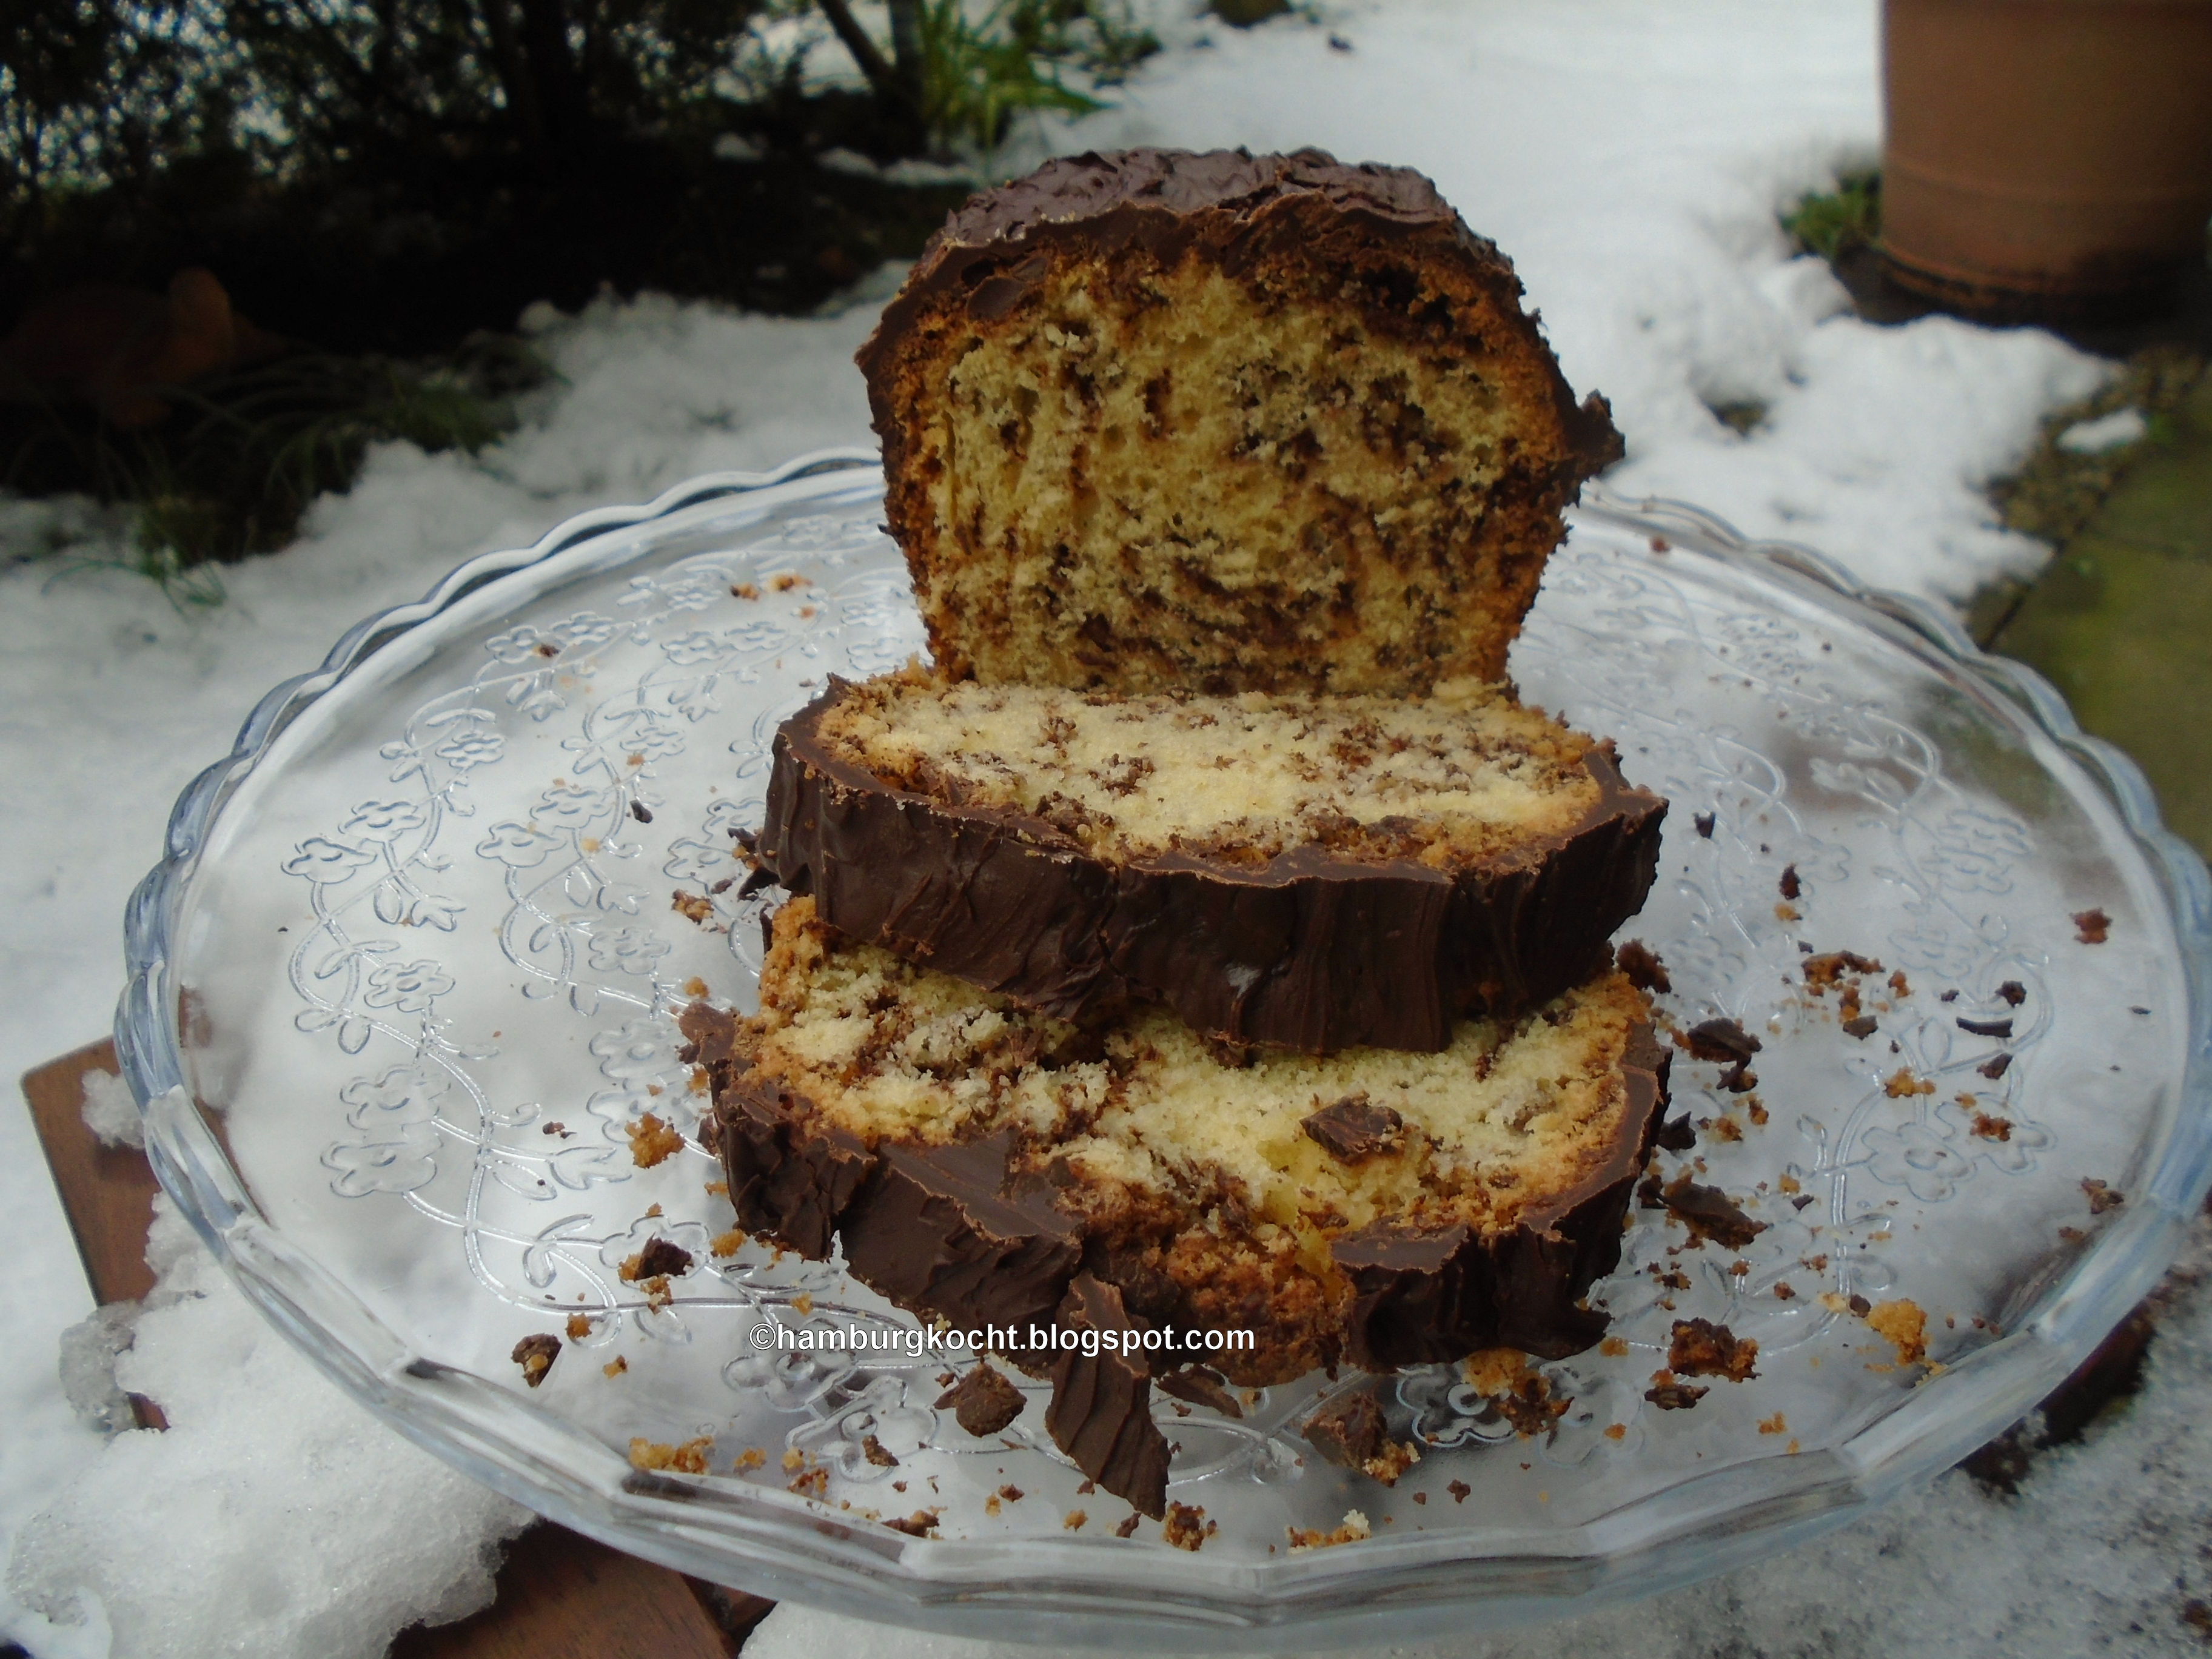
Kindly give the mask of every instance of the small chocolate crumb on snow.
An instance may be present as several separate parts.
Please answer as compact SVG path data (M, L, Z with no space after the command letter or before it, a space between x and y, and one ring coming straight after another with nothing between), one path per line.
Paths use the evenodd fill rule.
M1371 1103L1364 1092L1341 1098L1310 1114L1300 1124L1304 1133L1339 1163L1355 1164L1386 1152L1396 1152L1403 1145L1403 1120L1393 1108Z
M1142 1517L1134 1510L1115 1528L1116 1538L1127 1539L1133 1534Z
M2099 945L2107 942L2111 923L2109 915L2100 908L2072 914L2071 919L2077 928L2077 941L2085 945Z
M1877 1030L1878 1024L1875 1016L1862 1015L1855 1018L1846 1020L1842 1023L1841 1029L1845 1034L1862 1041Z
M1703 838L1710 839L1713 835L1716 821L1715 815L1711 811L1693 814L1693 823L1697 833Z
M1655 1384L1644 1392L1644 1399L1661 1410L1689 1410L1710 1391L1709 1388L1674 1382Z
M1673 1323L1668 1364L1670 1370L1680 1375L1722 1376L1738 1382L1756 1377L1753 1364L1759 1346L1754 1340L1735 1338L1729 1328L1698 1317Z
M2013 1034L2013 1022L2009 1018L1989 1020L1972 1020L1959 1017L1954 1020L1958 1028L1972 1035L2008 1040Z
M521 1339L511 1352L511 1359L520 1365L528 1386L534 1389L541 1384L560 1352L560 1340L550 1333L537 1333Z
M1977 1068L1981 1076L1993 1080L2001 1079L2009 1068L2013 1057L2009 1053L2000 1053Z
M935 1401L938 1409L951 1408L961 1428L978 1437L999 1434L1020 1415L1025 1401L1019 1390L987 1363L980 1363Z
M1468 1483L1455 1479L1448 1483L1446 1490L1453 1498L1455 1504L1462 1504L1471 1493L1472 1488Z
M2009 980L2002 983L1996 989L1996 995L2008 1006L2017 1008L2025 1001L2027 994L2025 988L2021 981Z
M629 809L632 817L640 823L649 824L653 821L653 814L642 803L633 798L629 804Z
M926 1538L933 1535L938 1529L939 1510L918 1510L908 1517L886 1519L884 1524L891 1529L915 1538Z
M1632 939L1620 945L1616 954L1617 966L1636 988L1645 992L1666 993L1671 991L1671 980L1659 956L1642 941Z
M2124 1203L2124 1194L2109 1188L2101 1179L2084 1178L2080 1183L2081 1189L2087 1195L2092 1214L2102 1214Z
M1787 901L1796 901L1802 896L1802 884L1796 867L1794 863L1785 866L1779 879L1778 889L1781 897Z

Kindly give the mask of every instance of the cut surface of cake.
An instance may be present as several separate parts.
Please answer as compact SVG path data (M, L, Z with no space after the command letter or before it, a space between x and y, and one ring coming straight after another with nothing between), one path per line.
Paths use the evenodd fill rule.
M1591 972L1610 933L1642 904L1654 875L1664 801L1622 782L1609 747L1517 705L1503 687L1453 682L1426 699L1158 694L1124 696L943 680L912 671L857 684L839 682L780 732L758 854L764 867L842 931L1060 1018L1093 1024L1133 1003L1161 1001L1209 1038L1324 1053L1363 1044L1434 1052L1467 1014L1514 1014Z
M1603 399L1576 404L1502 254L1470 232L1423 176L1405 168L1341 166L1319 150L1285 155L1138 150L1064 159L967 204L934 238L860 356L886 459L889 525L906 552L937 663L950 677L1133 692L1277 690L1413 695L1454 678L1497 680L1580 483L1621 453Z
M1243 1067L1227 1066L1165 1011L1144 1010L1105 1033L1088 1031L835 933L802 896L775 915L757 1017L742 1021L699 1003L683 1016L691 1054L713 1077L715 1130L740 1226L814 1258L838 1242L854 1275L914 1313L963 1327L1249 1332L1249 1345L1074 1363L1048 1343L1008 1341L1006 1358L1055 1378L1050 1431L1092 1478L1157 1515L1167 1461L1143 1425L1151 1378L1199 1358L1237 1385L1273 1384L1343 1360L1377 1371L1503 1346L1558 1358L1594 1344L1606 1322L1583 1297L1618 1261L1625 1210L1664 1103L1668 1050L1652 1040L1646 1000L1620 973L1601 974L1517 1022L1462 1021L1443 1053L1268 1054Z

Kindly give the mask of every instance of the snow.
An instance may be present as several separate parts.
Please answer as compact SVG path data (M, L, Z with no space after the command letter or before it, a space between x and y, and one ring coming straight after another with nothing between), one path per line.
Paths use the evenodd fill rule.
M2095 454L2135 443L2148 434L2148 422L2141 410L2130 406L2098 418L2079 422L2063 429L2056 441L2059 448L2075 453Z
M1248 33L1162 11L1170 51L1141 69L1102 114L1025 129L1001 170L1061 150L1144 143L1322 148L1419 167L1514 259L1572 381L1609 395L1630 449L1611 489L1694 500L1749 531L1818 544L1870 582L1960 603L1995 574L2032 570L2044 550L1997 528L1980 489L2027 453L2044 411L2102 385L2110 370L2046 335L1930 319L1891 330L1857 322L1825 268L1790 256L1775 211L1877 152L1877 8L1871 0L1327 0ZM9 774L0 897L12 927L0 965L0 1068L14 1075L101 1032L121 982L120 915L130 888L156 857L167 806L197 769L222 755L252 702L369 611L414 597L471 552L526 541L585 507L643 498L698 471L767 467L808 448L867 440L865 396L850 360L897 273L878 273L835 316L779 321L654 297L524 316L560 373L516 435L478 460L382 447L349 495L319 502L294 549L228 570L222 605L183 615L152 584L109 568L119 528L81 504L0 501L0 558L76 538L82 559L0 567L0 749ZM13 1553L0 1630L40 1655L374 1653L409 1620L459 1613L487 1594L489 1553L518 1514L412 1450L308 1370L167 1223L161 1291L132 1332L113 1319L70 1338L67 1394L56 1364L63 1334L92 1310L26 1116L0 1113L0 1179L19 1239L0 1306L11 1340L0 1365L0 1557ZM1826 1545L1634 1610L1512 1639L1515 1650L1884 1652L1934 1636L1959 1650L2094 1650L2136 1620L2172 1643L2178 1550L2157 1528L2203 1536L2209 1500L2173 1473L2204 1458L2203 1309L2160 1342L2149 1392L2130 1414L2001 1504L1956 1479ZM890 1650L885 1634L786 1609L754 1639L759 1653ZM161 1400L175 1427L122 1433L106 1367L125 1334L121 1384ZM1740 434L1714 409L1752 404L1765 412ZM94 1084L94 1121L117 1128L113 1092Z
M120 1076L94 1068L84 1075L82 1085L83 1121L105 1146L144 1146L143 1127L130 1088Z

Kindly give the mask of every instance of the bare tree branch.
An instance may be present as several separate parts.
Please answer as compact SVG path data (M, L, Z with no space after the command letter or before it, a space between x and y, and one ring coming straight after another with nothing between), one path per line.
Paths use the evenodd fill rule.
M913 111L917 101L910 96L897 70L887 61L858 23L845 0L817 0L817 5L840 40L855 60L871 86L882 99Z

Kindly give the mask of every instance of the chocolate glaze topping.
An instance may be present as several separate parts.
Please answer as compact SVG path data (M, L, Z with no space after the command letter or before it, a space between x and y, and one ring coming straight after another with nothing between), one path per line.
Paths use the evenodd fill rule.
M974 1142L924 1148L885 1144L867 1184L845 1212L839 1231L848 1264L865 1282L911 1310L942 1316L957 1326L1002 1325L1021 1331L1052 1324L1081 1255L1080 1236L1040 1187L1005 1195L1013 1146L1010 1133Z
M819 724L851 687L838 680L778 732L758 857L791 891L812 894L823 920L841 931L1060 1018L1097 1024L1138 1000L1164 1000L1197 1031L1220 1042L1324 1052L1362 1044L1430 1053L1445 1048L1455 1018L1486 1012L1506 1017L1558 994L1591 973L1611 932L1640 907L1656 873L1665 800L1623 781L1609 744L1595 746L1583 762L1601 794L1580 824L1491 864L1452 874L1405 860L1351 861L1315 847L1293 848L1255 869L1173 853L1119 866L1103 862L1046 820L992 808L957 805L897 788L829 752Z
M1077 1350L1060 1353L1051 1367L1053 1388L1045 1424L1055 1443L1094 1481L1153 1519L1164 1516L1170 1450L1150 1413L1151 1370L1145 1354L1103 1351L1093 1357ZM1060 1322L1072 1330L1121 1333L1142 1328L1126 1309L1119 1289L1085 1273L1073 1280L1060 1311Z
M1638 1176L1661 1123L1671 1054L1640 1025L1632 1036L1621 1066L1630 1091L1629 1121L1614 1158L1509 1231L1485 1237L1460 1224L1435 1231L1380 1223L1344 1236L1332 1244L1332 1256L1352 1283L1356 1299L1347 1319L1347 1358L1370 1370L1451 1360L1483 1347L1511 1346L1541 1358L1563 1358L1593 1345L1604 1332L1606 1316L1578 1304L1589 1286L1619 1263L1622 1220Z
M1521 284L1495 245L1471 232L1426 178L1411 169L1370 164L1346 166L1319 149L1255 156L1243 149L1203 152L1141 149L1055 159L1025 178L970 198L935 234L856 360L867 379L875 428L890 445L900 427L888 398L889 363L896 343L933 308L951 304L983 320L1006 316L1043 280L1060 251L1138 248L1168 267L1197 247L1231 275L1287 245L1307 248L1325 261L1334 245L1421 241L1431 253L1458 258L1508 297L1502 312L1518 317ZM1586 477L1620 458L1623 448L1604 400L1594 394L1577 408L1561 386L1559 414L1577 455L1576 474ZM1518 325L1534 342L1537 319L1524 315ZM899 457L886 453L886 467L896 477Z

